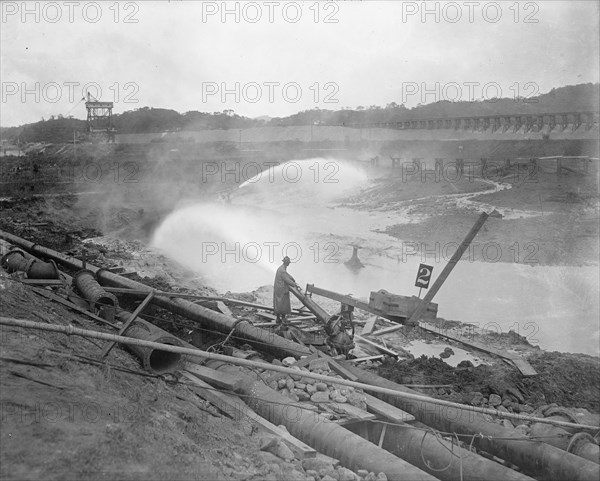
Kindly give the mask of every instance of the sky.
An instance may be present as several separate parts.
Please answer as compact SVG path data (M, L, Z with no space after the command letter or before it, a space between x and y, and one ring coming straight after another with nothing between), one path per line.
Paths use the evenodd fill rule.
M393 102L411 107L440 100L485 100L497 97L527 97L545 93L556 87L599 81L599 3L595 1L475 1L439 2L404 1L290 2L286 1L228 2L177 1L99 2L1 2L0 75L2 86L0 125L7 127L61 115L85 118L86 110L81 98L88 92L100 100L114 102L114 114L143 107L169 108L182 112L194 110L212 112L231 110L240 115L278 117L313 108L328 109L376 105L384 107Z

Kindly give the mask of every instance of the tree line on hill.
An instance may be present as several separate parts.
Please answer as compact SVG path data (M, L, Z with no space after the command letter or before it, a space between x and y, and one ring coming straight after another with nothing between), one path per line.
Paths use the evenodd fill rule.
M242 129L265 126L333 125L350 126L362 124L399 122L414 119L437 119L474 116L556 113L592 110L597 110L599 102L599 84L588 83L558 88L534 98L507 98L470 102L439 101L409 109L393 102L383 107L378 106L347 108L336 110L313 109L302 111L286 117L272 118L250 118L238 115L232 109L214 113L191 111L182 114L174 110L145 107L113 115L113 124L118 133L126 134L189 131L220 129ZM0 135L3 140L22 143L35 142L59 143L72 142L77 133L86 132L86 121L72 118L64 118L60 116L16 127L0 127Z

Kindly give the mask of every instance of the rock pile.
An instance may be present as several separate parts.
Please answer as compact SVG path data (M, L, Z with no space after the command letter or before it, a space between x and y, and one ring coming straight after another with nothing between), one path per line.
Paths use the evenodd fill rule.
M346 403L366 411L366 402L362 390L351 387L328 384L302 375L309 372L343 379L341 376L331 371L327 359L319 358L313 360L305 367L289 366L298 371L297 375L276 374L270 378L268 385L295 402L310 403L316 406L326 418L333 419L337 417L336 413L326 405L330 403L342 404Z

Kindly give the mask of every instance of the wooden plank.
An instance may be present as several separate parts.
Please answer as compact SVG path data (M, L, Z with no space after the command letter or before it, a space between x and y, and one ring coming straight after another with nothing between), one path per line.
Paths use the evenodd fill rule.
M375 355L373 356L367 356L349 360L349 362L351 362L355 363L373 360L379 360L384 358L386 356L382 355Z
M325 353L319 351L317 354L320 357L326 359L331 369L338 374L346 379L357 382L359 378L346 369Z
M539 375L535 370L525 359L515 356L510 360L521 373L524 377L525 376L529 377Z
M370 333L369 335L376 336L377 336L389 333L394 332L403 328L405 326L402 324L399 324L392 326L375 331Z
M260 323L252 323L253 327L258 327L262 328L267 327L273 327L277 326L277 323L275 322L264 322Z
M375 327L376 322L378 317L374 316L368 319L365 324L361 332L362 335L366 335L372 333Z
M61 286L66 285L66 281L62 280L50 279L21 279L20 282L26 285L43 286Z
M307 458L313 458L317 456L317 451L293 436L285 430L276 426L259 415L249 407L239 398L233 395L219 392L212 389L210 385L183 370L182 374L194 384L196 392L202 397L227 414L231 414L230 409L246 416L253 422L263 428L268 432L281 438L300 459Z
M312 315L309 315L305 316L290 317L286 320L290 321L298 321L315 320L317 319L316 316Z
M125 323L119 330L118 335L121 336L131 325L144 309L152 300L154 296L154 292L150 291L146 297L138 306ZM105 358L116 344L116 342L110 342L101 354L100 358Z
M475 341L469 341L451 336L427 327L422 323L418 323L419 327L424 330L445 338L449 339L484 352L490 353L512 362L519 371L525 376L534 376L538 374L532 366L523 358L517 355L494 349Z
M329 365L334 372L345 378L356 382L358 381L358 377L356 376L339 364L334 360L330 358L328 361Z
M300 367L304 367L309 365L311 361L312 361L318 358L318 353L314 353L304 358L297 361L293 364L293 366Z
M343 425L361 421L368 421L376 419L378 417L376 415L363 410L350 404L346 403L335 403L331 404L328 404L333 411L339 413L340 411L344 414L350 418L333 421L338 424Z
M116 329L120 327L106 320L67 300L53 293L37 287L30 288L36 293L53 301L57 302L90 318L99 322L110 326Z
M234 317L233 312L221 301L216 301L216 305L220 312L224 314L229 316Z
M400 423L414 421L415 417L408 413L369 394L363 393L366 400L368 410L374 413L384 417L392 421Z
M187 363L184 369L208 384L215 387L232 391L238 391L243 382L243 377L232 375L227 373L208 368L208 367L193 363Z
M396 352L376 343L372 341L362 337L358 335L355 335L355 339L359 339L358 340L374 347L380 351L395 357L400 357L400 355Z
M257 312L256 314L260 317L274 321L276 320L276 316L270 313L264 312ZM286 321L290 324L301 324L302 322L303 321L297 320L288 320ZM272 322L268 324L278 325L277 324ZM254 324L255 328L258 325Z
M129 272L125 272L118 274L123 277L129 278L133 277L137 275L137 271L131 271Z
M323 326L316 326L312 327L307 327L309 328L300 327L301 330L306 333L319 332L323 330L324 329Z

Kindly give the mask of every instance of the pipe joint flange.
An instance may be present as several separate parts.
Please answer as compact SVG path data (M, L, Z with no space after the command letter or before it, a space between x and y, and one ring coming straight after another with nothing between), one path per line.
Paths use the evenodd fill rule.
M544 412L545 417L557 416L561 416L567 419L571 422L578 424L581 424L579 420L574 413L567 409L560 407L551 407Z
M29 258L31 259L28 259L24 266L23 271L29 274L30 271L33 264L34 265L37 261L37 259L33 258Z
M567 448L567 452L577 455L581 447L589 443L596 445L594 438L588 433L584 432L580 432L572 436Z

